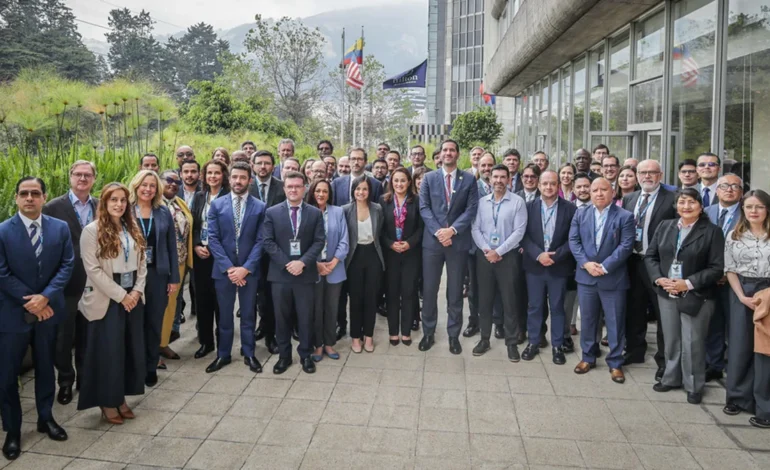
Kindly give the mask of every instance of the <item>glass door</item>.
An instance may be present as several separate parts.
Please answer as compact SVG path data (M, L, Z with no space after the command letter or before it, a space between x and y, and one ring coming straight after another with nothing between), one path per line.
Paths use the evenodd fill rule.
M614 155L620 160L621 166L625 159L632 157L632 153L634 138L633 132L612 131L610 132L589 132L590 150L600 144L606 145L610 150L610 154Z

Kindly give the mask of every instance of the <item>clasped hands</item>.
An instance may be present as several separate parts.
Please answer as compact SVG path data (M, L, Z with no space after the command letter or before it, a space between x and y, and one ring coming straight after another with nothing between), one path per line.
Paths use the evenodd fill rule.
M230 281L238 287L242 287L246 285L245 277L250 273L246 268L242 267L232 267L227 270L228 277Z
M556 253L554 252L543 252L537 257L537 261L542 265L547 267L552 265L555 263L552 257Z
M409 250L410 246L408 242L404 241L396 241L391 245L391 249L396 252L399 253L403 253ZM451 246L451 240L450 238L449 243ZM443 245L446 246L450 246L448 245Z
M132 290L132 291L126 294L121 302L121 303L126 311L129 312L135 308L139 301L141 297L141 293Z
M596 262L588 262L583 265L583 267L588 273L594 277L599 277L605 275L605 272L601 264Z
M442 228L438 230L435 234L439 242L443 247L448 247L452 245L452 238L455 234L454 230L450 227L446 228Z
M655 283L662 288L667 292L672 295L677 295L681 293L689 290L686 281L682 279L677 279L663 278L664 277L656 279Z
M304 262L297 260L288 262L285 267L289 273L295 276L301 275L303 271L305 266Z
M330 261L326 262L317 262L317 269L320 276L326 276L330 274L335 268L339 262L338 258L334 258ZM288 264L287 269L288 271ZM291 273L297 275L297 274ZM304 268L304 263L303 266Z
M502 260L502 258L495 250L489 249L485 249L483 250L485 257L489 263L493 264L498 262Z
M24 308L30 313L36 316L39 321L43 321L52 317L54 312L50 306L48 305L49 299L41 294L26 295L22 298L28 302L24 304Z

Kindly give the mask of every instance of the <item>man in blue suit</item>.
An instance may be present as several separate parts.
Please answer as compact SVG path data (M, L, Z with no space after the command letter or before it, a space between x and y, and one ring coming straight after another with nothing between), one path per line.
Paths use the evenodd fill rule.
M40 178L24 177L16 183L16 201L19 211L17 215L0 224L0 359L0 412L6 437L2 450L5 457L11 461L20 455L22 414L19 392L18 378L27 349L32 346L35 374L35 397L38 416L37 430L58 441L67 440L67 433L55 422L52 411L56 386L54 368L58 324L67 316L64 293L74 268L74 252L67 223L42 214L42 208L46 199L46 185Z
M606 358L612 380L617 383L624 383L625 379L622 369L623 361L622 353L625 341L625 322L626 292L629 287L627 260L632 252L635 236L634 218L632 213L613 204L613 193L610 182L600 176L591 183L591 199L593 207L577 212L571 224L569 246L577 262L576 281L578 285L578 296L581 313L581 339L582 359L573 371L578 374L583 374L594 368L599 347L597 329L600 310L603 308L610 351Z
M365 150L361 148L355 148L350 151L349 157L351 169L351 174L339 177L332 182L333 197L334 197L333 205L338 206L342 206L351 202L351 189L353 180L365 174L365 168L367 161L367 154ZM370 202L376 202L382 193L382 185L378 180L371 176L366 176L372 188L370 195Z
M440 160L442 164L441 170L428 173L424 177L420 191L420 213L425 224L423 239L423 296L424 300L422 315L424 336L419 345L421 351L428 351L435 342L434 336L437 320L437 299L444 263L447 269L447 286L446 290L448 314L447 328L449 339L449 349L452 354L460 354L462 349L458 338L462 327L463 287L463 279L469 251L472 245L471 226L476 216L478 204L478 186L473 176L456 167L459 156L459 145L454 140L445 140L441 145Z
M726 330L729 317L729 298L730 288L724 277L718 284L716 300L716 307L710 320L709 329L706 341L706 382L721 379L725 368ZM735 174L728 173L719 178L717 185L718 202L704 209L711 222L721 228L726 239L728 233L734 229L740 217L740 202L743 196L743 180Z
M247 193L251 179L251 168L246 162L236 162L231 166L229 179L231 188L231 195L216 199L211 205L208 217L209 249L214 259L212 278L214 279L219 307L219 340L217 358L207 367L206 372L213 373L230 363L234 332L234 319L235 297L238 293L241 316L240 320L241 350L245 362L252 372L260 373L263 368L255 356L256 301L259 276L260 259L262 252L261 229L265 211L265 204Z
M539 352L539 341L545 318L547 304L551 306L551 325L552 361L559 366L566 363L563 347L566 316L564 307L567 288L567 280L575 271L575 262L569 248L569 235L571 223L576 210L575 205L558 197L559 181L558 174L552 170L547 170L541 174L539 186L541 197L527 204L528 220L527 228L522 243L524 254L523 266L525 271L528 299L527 324L529 343L521 355L523 360L532 360Z

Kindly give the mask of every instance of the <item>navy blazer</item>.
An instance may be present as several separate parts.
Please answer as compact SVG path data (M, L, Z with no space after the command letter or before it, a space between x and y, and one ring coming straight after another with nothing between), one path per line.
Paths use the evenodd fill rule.
M262 240L261 231L265 214L265 204L253 197L247 195L240 235L237 241L239 247L236 251L236 237L232 198L231 194L216 198L211 204L208 216L209 250L214 259L214 266L212 272L212 279L228 279L227 272L231 267L245 267L253 277L259 278L259 264L262 252Z
M265 219L263 231L265 252L270 256L270 262L267 281L271 282L305 284L316 283L318 279L317 260L322 252L325 241L325 235L322 212L318 208L302 202L300 226L297 236L300 242L300 255L291 255L290 242L294 237L288 203L283 203L267 209ZM294 276L287 271L286 266L289 261L300 260L306 266L300 276Z
M331 184L333 192L333 205L338 206L342 206L350 203L351 201L350 188L352 175L346 175L333 180ZM370 202L376 202L380 197L383 191L381 183L372 176L366 176L372 188L370 192L369 197Z
M159 275L164 276L169 276L169 284L175 284L180 283L179 265L176 240L176 231L173 218L168 208L163 206L152 208L154 233L156 238L155 256L155 268ZM133 213L136 215L136 208Z
M66 315L64 290L72 275L74 264L74 252L69 229L66 223L52 217L42 215L42 229L43 247L39 264L32 246L28 231L18 214L0 224L0 332L9 333L22 333L31 330L32 326L24 321L26 310L23 306L28 302L22 297L35 294L41 294L49 299L49 304L54 312L53 316L44 323L56 326Z
M445 249L434 235L441 228L453 227L458 233L452 238L452 244L449 249L468 252L473 245L471 233L471 226L476 216L478 205L478 187L476 179L469 173L458 169L450 202L449 208L447 208L445 190L444 172L439 170L427 173L423 179L420 190L419 200L421 216L425 225L423 237L423 247L427 249L440 250Z
M555 228L549 250L556 253L552 257L554 264L547 267L537 261L537 257L545 251L542 221L542 199L538 198L527 204L528 220L526 231L521 243L524 252L523 267L526 272L538 275L548 274L559 277L571 277L575 272L575 261L569 246L569 234L572 220L577 210L575 205L559 197L557 201Z
M414 195L411 202L406 203L407 214L405 219L402 240L408 243L411 248L404 253L397 253L391 249L392 245L396 242L395 209L395 201L393 197L389 203L381 197L379 203L383 211L383 218L384 226L381 233L381 243L386 254L386 259L390 256L405 256L410 255L419 256L420 252L420 245L422 240L424 229L424 224L419 213L419 197Z
M283 181L275 177L272 177L266 198L266 200L261 201L264 202L268 208L273 206L286 200L286 198L283 186ZM258 178L254 177L251 184L249 186L249 194L254 197L261 200L259 192L259 186L261 182Z
M191 212L193 219L193 227L192 231L193 241L193 247L199 246L203 246L201 240L201 234L203 226L203 218L206 217L202 214L208 193L204 191L199 191L194 195L192 203ZM217 197L218 198L224 197L225 195L229 195L229 190L222 189Z
M635 236L635 227L633 214L611 203L603 231L601 245L597 252L595 245L595 207L590 207L576 212L571 225L569 246L577 263L576 280L577 284L594 285L603 290L628 289L630 285L628 276L627 261L632 252ZM596 262L602 264L607 271L603 276L593 277L583 267L586 262Z
M718 203L708 205L704 210L709 219L714 225L718 224L719 215L721 211L721 209ZM726 232L723 229L723 234L726 238L727 234L734 229L738 222L740 217L740 206L735 210L733 218L728 225ZM723 227L718 227L721 229ZM729 221L729 214L728 219Z

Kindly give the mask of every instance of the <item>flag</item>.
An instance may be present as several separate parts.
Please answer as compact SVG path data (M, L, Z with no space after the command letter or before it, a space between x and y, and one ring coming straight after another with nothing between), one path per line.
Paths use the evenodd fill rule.
M355 61L353 61L348 64L347 68L346 77L346 83L357 90L361 90L363 86L363 82L360 65Z
M425 88L426 84L427 60L421 63L421 64L391 78L383 82L383 89L410 88Z
M697 63L691 55L689 49L686 44L682 44L673 48L673 60L681 60L681 82L686 87L692 87L697 85L699 74L699 67Z
M479 91L482 96L484 103L488 105L493 106L496 104L496 95L492 94L485 93L484 91L484 87L483 80L480 85Z
M359 38L346 52L343 59L343 65L348 65L354 62L361 65L363 61L363 52L364 42L363 38Z

